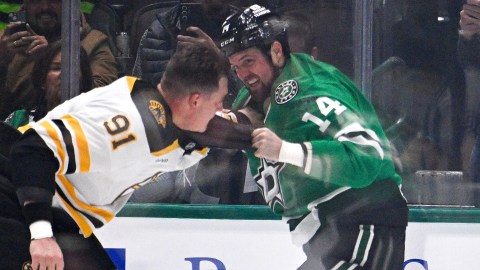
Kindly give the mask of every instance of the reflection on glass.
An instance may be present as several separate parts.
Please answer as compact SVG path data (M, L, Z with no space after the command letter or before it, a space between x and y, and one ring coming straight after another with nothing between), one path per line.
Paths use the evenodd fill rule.
M468 99L471 95L465 80L465 75L457 60L458 22L462 3L442 0L408 1L383 1L382 5L376 6L374 22L375 28L373 53L375 61L372 81L372 101L380 115L391 141L397 152L398 168L403 177L405 194L411 203L436 205L440 204L468 206L474 206L474 178L470 177L470 158L473 146L472 125L466 125L472 118L473 106L468 106L473 100ZM391 59L397 59L395 64Z
M462 5L461 1L428 0L424 1L406 0L399 1L389 0L385 1L373 1L373 45L372 52L373 64L371 98L394 149L396 166L404 181L405 194L414 203L435 204L427 200L422 202L420 195L427 191L417 189L416 181L429 175L436 184L451 181L457 186L466 187L473 194L473 182L477 178L470 160L475 138L477 93L478 77L475 69L461 66L457 59L458 26ZM241 9L254 3L262 4L281 13L297 13L310 20L316 59L332 64L352 78L354 73L353 66L354 55L357 48L353 48L352 31L361 31L363 25L353 25L353 1L314 0L310 1L224 1ZM198 191L209 197L215 198L204 203L237 204L262 204L262 199L252 195L255 188L245 162L239 153L231 154L209 162L200 163L192 179L200 184ZM142 75L140 58L138 53L145 30L154 24L156 14L169 11L175 7L176 3L161 6L151 1L110 1L113 12L108 27L101 25L110 33L114 52L119 51L115 40L126 41L120 37L129 37L129 47L130 55L116 54L124 74ZM148 21L139 21L135 14L149 11ZM169 198L166 202L192 203L183 199L173 200ZM451 204L460 205L475 205L460 200ZM459 180L438 180L452 177ZM145 45L150 40L143 38ZM297 29L292 35L300 34Z

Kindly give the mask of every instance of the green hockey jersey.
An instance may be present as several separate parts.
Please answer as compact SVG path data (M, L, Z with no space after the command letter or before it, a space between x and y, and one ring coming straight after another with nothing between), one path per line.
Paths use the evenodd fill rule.
M265 126L274 132L283 140L294 143L303 143L306 149L304 167L256 158L252 152L247 153L252 172L260 190L273 211L286 217L298 217L309 213L318 204L329 200L349 189L366 187L377 181L392 179L399 185L401 180L395 170L388 141L371 104L348 78L333 66L311 59L308 55L294 53L289 59L271 89L271 105L266 113ZM248 91L244 88L238 95L233 107L238 108L244 106L250 101Z

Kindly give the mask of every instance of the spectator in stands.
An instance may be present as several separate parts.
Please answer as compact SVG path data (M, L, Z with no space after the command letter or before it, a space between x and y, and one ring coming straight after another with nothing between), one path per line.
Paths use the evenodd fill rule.
M30 110L34 107L36 93L32 83L31 74L34 61L40 57L50 43L61 39L61 0L24 0L23 7L26 17L27 31L14 32L13 29L20 23L10 23L0 35L0 118L3 119L15 110L22 108ZM117 63L110 49L107 36L99 31L91 29L82 13L81 17L80 28L81 45L87 53L90 63L94 87L106 85L117 78Z
M465 73L466 101L466 108L467 128L462 145L462 150L463 156L469 157L469 163L464 168L464 176L468 178L475 183L480 182L480 139L479 135L480 129L480 110L478 105L480 101L480 8L480 0L468 0L460 13L460 19L459 23L460 27L458 43L458 59ZM476 191L476 205L480 206L480 192Z
M56 41L49 44L45 53L35 63L32 70L32 80L35 91L36 97L33 97L36 101L32 111L28 112L24 109L17 110L7 118L7 122L13 126L18 127L26 124L32 120L37 121L46 115L46 113L61 103L61 41ZM84 49L80 47L80 93L86 92L92 89L93 85L92 78L92 74L88 57Z
M301 52L310 54L314 59L318 59L318 49L315 43L316 39L313 31L311 23L308 17L298 11L287 11L281 15L281 19L287 22L288 32L288 42L291 52Z
M211 38L215 41L219 38L221 30L220 28L223 21L227 16L237 9L236 7L229 5L229 1L213 0L198 0L196 1L183 1L179 4L164 12L157 14L156 19L144 33L139 45L135 62L132 73L133 75L154 83L160 79L165 67L173 52L177 41L176 37L181 34L182 6L183 2L195 2L203 13L200 17L204 19L200 23L203 25L196 25ZM235 76L230 76L229 81L229 96L224 100L227 107L233 100L239 87L235 83Z
M42 90L40 95L39 104L35 113L34 121L36 121L42 118L49 111L61 103L61 58L61 41L56 41L50 45L44 57L35 63L32 73L32 77L34 88ZM86 51L81 46L80 51L80 84L79 89L81 93L87 92L93 88L93 77Z
M480 0L467 0L467 4L464 5L460 13L460 19L459 23L460 27L458 45L458 56L460 62L464 68L473 67L480 69L480 54L478 53L480 49Z

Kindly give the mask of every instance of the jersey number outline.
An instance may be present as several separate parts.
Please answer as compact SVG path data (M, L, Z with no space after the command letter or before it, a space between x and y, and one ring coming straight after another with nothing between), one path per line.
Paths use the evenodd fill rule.
M318 107L322 115L326 116L333 111L337 115L339 115L345 111L346 107L337 101L333 100L328 97L319 97L316 101ZM329 120L323 120L312 114L307 112L303 115L302 120L304 122L310 121L319 126L319 130L324 133L331 123Z
M113 150L115 150L119 147L129 143L136 140L136 136L130 132L129 133L130 123L127 117L119 114L114 116L109 120L104 122L103 124L107 132L113 137L111 142L112 144Z

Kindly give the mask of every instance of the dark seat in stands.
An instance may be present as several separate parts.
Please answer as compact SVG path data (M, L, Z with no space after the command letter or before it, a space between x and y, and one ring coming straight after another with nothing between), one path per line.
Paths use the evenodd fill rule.
M109 4L98 1L94 6L91 13L85 15L87 21L92 28L101 31L109 37L109 41L112 52L116 57L117 54L117 49L115 43L115 37L117 33L121 32L121 20L119 16L115 11Z
M137 53L137 49L139 45L141 39L144 33L155 19L157 14L161 12L171 8L179 3L179 1L156 1L155 3L142 6L135 10L133 16L132 20L132 24L130 32L131 36L130 44L131 52L132 56L135 57Z

